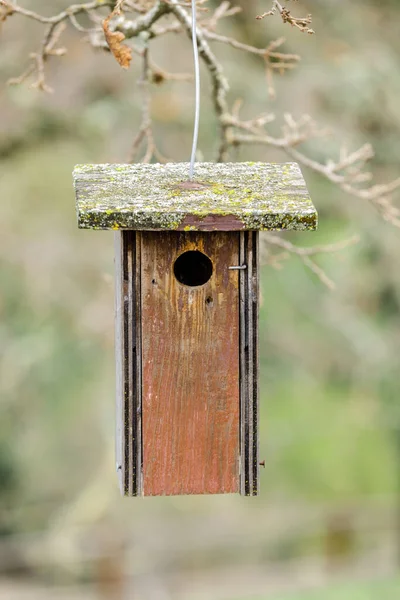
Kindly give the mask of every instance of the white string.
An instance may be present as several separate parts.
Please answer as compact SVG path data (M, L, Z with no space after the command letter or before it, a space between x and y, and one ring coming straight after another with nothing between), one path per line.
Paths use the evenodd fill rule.
M192 0L192 36L194 57L195 77L195 117L192 150L189 175L190 180L192 180L194 175L194 169L197 150L199 128L200 110L200 77L199 54L197 39L197 13L196 0Z

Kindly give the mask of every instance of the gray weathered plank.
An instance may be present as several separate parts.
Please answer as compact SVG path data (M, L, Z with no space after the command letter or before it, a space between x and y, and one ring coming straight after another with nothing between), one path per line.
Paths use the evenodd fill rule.
M121 493L129 496L142 495L142 447L141 424L141 324L140 309L141 305L140 292L140 254L138 257L138 247L140 252L140 234L135 232L116 232L115 242L115 326L116 382L116 460L118 477Z
M77 165L73 173L77 201L78 227L90 229L179 230L189 231L238 230L312 230L317 228L317 213L311 201L299 166L295 163L276 164L260 163L223 163L219 164L203 163L196 166L196 182L187 182L188 166L185 162L165 165L158 164L146 165Z
M122 232L116 232L114 237L115 259L115 349L116 371L116 466L120 491L124 495L125 487L125 454L124 450L125 444L125 412L124 389L124 341L123 337L124 319L123 261L123 257Z
M240 264L247 268L240 271L240 399L241 406L240 411L241 418L240 425L240 471L241 475L240 490L242 495L251 496L257 495L259 491L259 402L258 379L258 324L259 302L259 271L258 232L242 232L240 236Z

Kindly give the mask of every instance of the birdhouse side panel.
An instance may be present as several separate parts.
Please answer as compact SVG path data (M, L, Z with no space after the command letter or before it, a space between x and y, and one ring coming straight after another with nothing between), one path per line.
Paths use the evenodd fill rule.
M123 373L125 360L124 355L123 330L124 324L122 315L124 311L123 283L123 251L122 232L117 231L114 235L115 265L115 349L116 371L116 467L120 490L121 494L125 494L125 466L124 447L125 431L124 422L125 418L124 393L124 380Z
M259 365L258 338L259 304L259 232L240 232L240 263L247 268L241 272L240 283L240 371L241 393L241 414L240 418L241 438L241 494L245 496L256 496L259 492Z
M165 495L239 492L240 488L239 474L240 410L239 324L239 273L229 267L239 265L239 234L235 232L198 233L186 232L143 232L141 236L142 362L143 495Z
M142 442L141 419L141 325L140 253L141 247L139 233L133 231L115 232L115 275L116 289L115 300L116 398L116 465L121 491L124 495L135 496L142 494Z

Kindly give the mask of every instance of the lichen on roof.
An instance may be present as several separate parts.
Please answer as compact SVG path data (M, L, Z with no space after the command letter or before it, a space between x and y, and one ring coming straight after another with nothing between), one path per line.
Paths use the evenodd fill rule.
M183 230L202 231L223 230L312 230L317 228L317 213L311 201L299 166L295 163L260 163L201 163L197 165L194 182L187 183L189 167L187 163L118 165L119 164L77 165L73 174L76 193L78 223L80 228L89 229Z

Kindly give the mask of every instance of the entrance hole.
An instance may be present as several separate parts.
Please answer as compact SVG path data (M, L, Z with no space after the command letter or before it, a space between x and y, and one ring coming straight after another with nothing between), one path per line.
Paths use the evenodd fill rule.
M213 271L213 267L212 262L206 255L199 251L187 251L179 256L176 260L174 266L174 274L176 278L180 283L191 287L195 287L203 285L211 278Z

